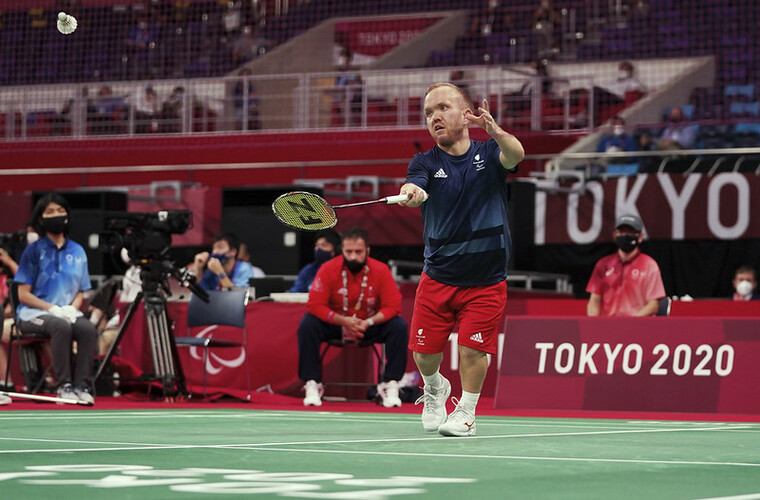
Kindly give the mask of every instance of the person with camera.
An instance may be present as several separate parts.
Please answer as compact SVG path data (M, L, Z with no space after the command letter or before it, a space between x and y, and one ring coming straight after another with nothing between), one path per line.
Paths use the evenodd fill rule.
M57 394L59 398L94 403L92 388L94 357L97 346L97 332L94 326L79 310L83 302L84 292L91 289L87 258L83 247L67 237L71 219L71 211L67 200L57 193L47 193L37 202L32 212L31 223L41 238L29 245L22 254L15 280L19 285L18 329L23 333L42 333L50 336L53 372L58 385ZM77 340L76 358L72 375L72 340Z
M187 266L188 271L200 278L198 285L205 290L216 290L229 289L235 287L247 287L251 278L265 277L265 273L260 269L247 262L238 259L240 243L236 235L232 233L221 233L214 238L211 252L202 252L196 255L193 263Z

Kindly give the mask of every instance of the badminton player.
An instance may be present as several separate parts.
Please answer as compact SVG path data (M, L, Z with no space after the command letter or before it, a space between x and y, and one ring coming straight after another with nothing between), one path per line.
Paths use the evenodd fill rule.
M437 144L429 151L415 155L408 166L406 182L399 193L413 196L402 206L415 207L421 206L424 227L425 265L416 295L409 341L409 346L424 380L422 423L426 431L437 431L444 436L471 436L476 434L475 411L487 369L487 354L496 354L498 332L506 301L506 279L511 243L507 217L507 196L506 177L525 156L520 142L496 123L485 99L475 115L468 93L451 83L435 83L426 90L424 108L428 130ZM463 392L460 399L452 398L456 408L447 416L446 403L451 391L450 382L439 373L443 350L455 323L459 325L458 338L459 368ZM486 142L470 140L468 127L473 124L482 127L490 136ZM426 191L430 198L423 205Z

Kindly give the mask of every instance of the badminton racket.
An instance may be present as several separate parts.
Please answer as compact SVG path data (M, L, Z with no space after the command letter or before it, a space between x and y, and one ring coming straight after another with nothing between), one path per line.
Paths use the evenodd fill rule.
M84 406L93 406L93 403L86 402L78 400L62 398L50 396L44 396L40 395L23 393L0 391L0 393L8 396L14 398L28 399L38 401L72 404Z
M313 193L298 191L293 191L280 196L272 203L272 209L274 214L280 222L289 227L301 230L314 231L331 228L335 226L337 222L336 209L383 203L388 204L394 204L411 199L409 195L396 195L374 200L340 205L332 206L323 198Z

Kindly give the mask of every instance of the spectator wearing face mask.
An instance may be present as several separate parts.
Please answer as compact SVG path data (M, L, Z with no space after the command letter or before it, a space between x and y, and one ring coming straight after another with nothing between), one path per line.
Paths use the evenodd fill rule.
M745 265L740 267L736 270L734 278L732 282L735 291L731 298L736 301L760 300L760 292L757 292L757 275L755 269L751 266Z
M97 332L94 325L80 311L85 292L91 289L86 254L81 245L69 239L68 232L71 216L71 211L67 200L57 193L48 193L38 200L32 212L31 223L41 238L27 246L23 253L14 279L18 284L19 305L17 309L18 327L23 334L43 334L50 337L53 371L58 384L57 397L93 404L93 361L97 345ZM72 364L72 341L77 343L76 355Z
M659 299L666 296L659 268L655 260L642 252L639 247L643 239L643 224L640 218L634 215L623 215L617 219L613 237L618 248L617 252L602 258L596 264L586 289L590 296L587 306L587 316L651 316L657 313Z
M612 119L612 129L610 133L603 135L598 144L596 152L605 153L627 151L635 151L637 147L636 141L631 135L627 133L625 126L625 121L621 116L617 115ZM627 161L627 158L616 158L609 161L613 163Z
M202 276L198 284L202 288L206 290L213 290L228 289L234 287L247 287L250 278L264 277L265 273L259 268L238 259L240 241L233 233L221 233L215 237L212 246L212 252L202 252L196 255L193 263L187 266L188 270L198 276Z
M698 129L696 125L690 124L686 122L686 118L680 106L674 106L669 110L667 120L669 124L662 133L657 143L657 149L663 150L684 149L693 149L696 145Z
M301 269L295 282L289 290L289 292L296 293L303 293L308 292L315 277L322 264L326 262L340 253L340 234L333 230L330 229L317 232L314 248L314 260Z

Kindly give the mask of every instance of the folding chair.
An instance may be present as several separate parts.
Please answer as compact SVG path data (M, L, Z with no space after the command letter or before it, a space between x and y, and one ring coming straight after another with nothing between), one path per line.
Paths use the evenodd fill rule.
M213 348L243 348L246 353L244 364L246 377L247 388L250 392L250 376L248 364L246 319L245 314L249 298L248 290L232 290L228 291L208 291L209 303L205 302L193 294L188 304L187 317L187 328L218 325L235 327L242 329L242 341L232 340L201 336L175 337L175 342L178 347L195 347L203 349L203 396L207 397L207 383L209 350Z
M324 378L324 360L327 353L331 348L349 348L354 347L362 349L370 347L377 362L377 370L375 374L375 380L372 382L350 382L346 381L328 382L323 381L323 385L344 386L374 386L382 382L385 365L385 345L381 343L377 343L360 341L355 343L347 343L340 339L331 339L324 342L320 354L320 370Z
M13 281L8 282L10 304L12 311L13 323L11 327L8 354L8 368L4 382L7 387L11 363L13 342L15 339L20 361L20 367L26 383L27 391L33 393L39 393L43 387L46 377L52 369L52 364L43 370L39 350L39 344L50 341L49 335L41 333L22 333L18 327L17 309L19 304L18 288L20 283Z

